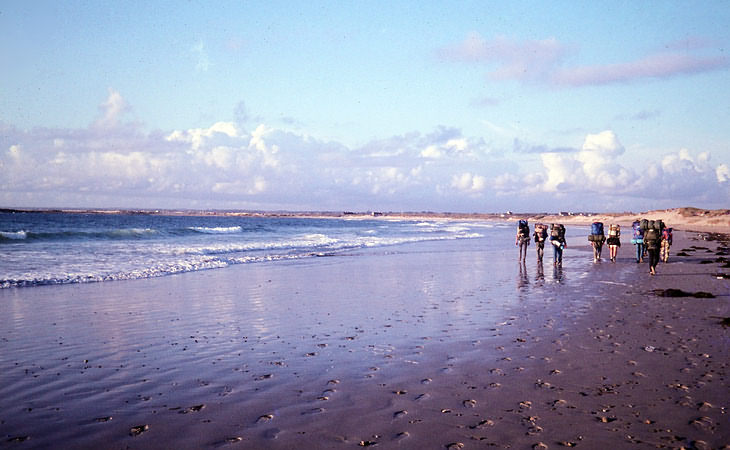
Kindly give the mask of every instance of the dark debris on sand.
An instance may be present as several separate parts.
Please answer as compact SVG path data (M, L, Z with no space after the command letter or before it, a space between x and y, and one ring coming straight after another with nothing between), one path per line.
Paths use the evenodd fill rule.
M662 297L684 297L707 298L716 298L712 293L700 291L696 292L690 292L684 291L680 289L668 288L670 289L656 289L652 291L655 295Z

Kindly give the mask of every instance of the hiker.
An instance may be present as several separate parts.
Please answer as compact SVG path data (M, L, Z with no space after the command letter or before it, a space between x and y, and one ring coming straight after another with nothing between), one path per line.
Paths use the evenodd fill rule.
M526 261L527 248L530 242L529 230L529 226L527 220L520 219L518 223L518 229L515 242L515 246L519 246L519 257L518 261Z
M543 224L535 224L535 230L533 235L536 245L537 261L542 263L544 254L544 248L545 242L548 236L547 230L547 226Z
M669 251L672 244L672 228L665 228L662 232L661 250L660 257L663 262L668 263Z
M562 266L562 255L563 249L567 247L567 244L565 238L565 227L561 224L551 224L551 233L550 240L553 247L554 262L554 266Z
M644 238L643 240L649 255L649 267L651 276L656 274L656 267L659 261L661 240L661 231L653 227L651 227L646 229L644 233Z
M611 224L609 228L609 233L607 243L609 247L610 253L610 261L616 263L617 251L621 244L620 241L620 225L616 224Z
M633 237L630 242L636 246L636 262L639 263L643 262L644 248L644 230L641 225L642 221L637 220L632 223L633 233Z
M600 261L601 257L602 249L604 243L606 239L603 230L603 222L593 222L591 226L591 233L588 237L588 239L591 243L593 249L594 263Z

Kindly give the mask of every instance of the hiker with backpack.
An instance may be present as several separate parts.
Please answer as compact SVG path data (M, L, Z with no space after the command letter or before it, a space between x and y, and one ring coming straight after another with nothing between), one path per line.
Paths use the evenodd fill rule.
M533 235L536 245L537 261L542 263L544 254L544 248L545 242L548 236L547 230L547 226L543 224L535 224L535 230Z
M644 246L644 230L642 226L642 221L636 220L632 223L633 233L633 237L630 242L636 246L636 262L639 263L643 262Z
M519 257L518 261L526 261L527 248L530 242L529 228L528 221L521 218L518 223L518 228L515 243L515 245L519 246Z
M553 246L554 266L562 266L562 255L563 249L567 247L567 243L565 239L565 227L561 224L551 224L551 232L550 241Z
M609 247L610 253L610 262L616 262L617 252L621 244L620 241L620 225L616 224L611 224L609 227L609 233L607 243Z
M643 240L649 255L650 275L656 275L656 267L659 261L660 255L660 250L662 235L663 224L661 220L653 221L647 221ZM644 226L643 220L641 225Z
M602 248L606 238L603 231L603 222L593 222L591 226L591 233L588 237L588 239L591 243L593 249L594 263L600 261L601 258Z
M672 244L672 228L665 228L662 232L661 250L660 257L664 263L668 262L669 252L670 248Z

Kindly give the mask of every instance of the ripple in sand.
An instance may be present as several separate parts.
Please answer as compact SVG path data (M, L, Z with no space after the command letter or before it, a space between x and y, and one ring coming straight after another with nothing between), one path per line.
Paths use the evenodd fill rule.
M709 417L704 416L692 420L688 423L696 428L708 431L715 431L715 422Z
M139 425L141 426L136 426L131 428L129 434L132 436L137 436L149 430L149 426L147 425Z

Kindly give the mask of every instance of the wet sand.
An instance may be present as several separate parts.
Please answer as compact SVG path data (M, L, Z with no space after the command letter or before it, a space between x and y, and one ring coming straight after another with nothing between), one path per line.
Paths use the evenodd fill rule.
M697 239L708 235L677 232L669 264L659 264L657 276L649 276L647 264L635 264L632 245L624 243L617 263L594 263L586 242L569 242L562 269L553 266L550 253L537 265L532 246L525 267L517 263L517 250L499 251L483 240L422 243L303 261L255 264L146 280L0 290L0 448L344 448L377 446L381 448L721 448L730 445L728 364L730 360L730 327L730 282L719 274L729 274L727 241ZM665 297L666 289L711 293L714 297Z

